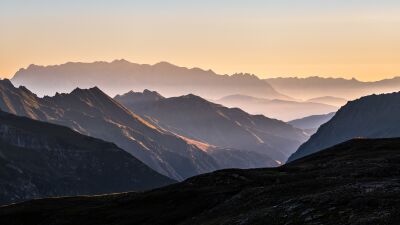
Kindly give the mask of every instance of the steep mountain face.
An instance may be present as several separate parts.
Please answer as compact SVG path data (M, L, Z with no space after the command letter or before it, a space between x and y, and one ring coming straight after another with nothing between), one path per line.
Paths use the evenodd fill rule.
M315 115L294 120L287 122L290 124L295 127L299 128L308 133L310 136L316 132L321 125L329 121L335 114L335 112L331 112L333 113L330 113L322 115Z
M317 132L294 153L288 160L291 161L316 152L320 150L334 145L353 138L381 138L400 137L400 93L394 93L390 94L374 95L364 97L350 102L340 109L331 120L320 127Z
M111 96L131 90L142 90L146 88L160 91L168 96L175 96L193 93L204 97L213 99L220 98L228 94L252 94L259 97L278 98L289 98L274 90L269 84L250 74L219 75L210 70L206 71L198 68L189 69L184 67L180 67L164 62L151 65L131 63L125 60L116 60L110 63L106 62L82 63L68 63L60 65L50 66L44 66L30 65L28 68L19 70L13 77L12 81L16 86L23 85L39 95L53 95L57 92L69 92L77 87L86 88L97 86Z
M272 119L259 115L251 115L237 108L228 108L221 105L215 104L192 94L179 97L165 98L160 97L152 98L148 95L159 96L159 94L148 91L141 93L130 92L124 95L119 95L114 98L124 105L130 110L146 119L151 123L162 128L187 137L216 146L245 150L266 155L275 160L280 161L284 160L308 137L299 129L297 129L281 121Z
M351 100L367 95L396 92L400 90L400 77L396 77L391 79L387 79L374 82L363 82L355 79L331 78L314 77L302 78L292 77L290 78L277 78L265 79L265 81L269 83L274 88L280 92L297 98L305 99L316 98L322 96L329 96L342 98Z
M245 110L247 112L254 114L262 114L268 117L275 118L286 121L308 116L312 115L325 114L339 109L335 106L329 105L321 103L310 102L294 101L272 99L266 99L243 95L231 95L220 99L215 102L230 107L238 107Z
M173 183L172 180L156 172L126 152L115 145L101 140L82 135L68 128L13 115L0 111L0 204L7 204L37 198L73 195L90 195L150 189Z
M190 144L182 138L153 126L138 116L134 114L105 94L99 88L93 88L85 90L81 89L76 89L69 94L57 94L53 97L49 97L39 98L24 87L16 88L6 79L0 82L0 108L4 111L32 118L67 126L83 134L98 138L115 143L120 147L139 159L155 170L163 174L178 180L202 173L209 172L220 168L216 160L203 150L192 144Z
M122 225L134 223L140 225L162 225L177 224L186 225L237 224L248 225L261 224L282 225L322 224L326 225L349 224L397 225L400 218L400 185L398 181L400 177L400 139L381 139L379 140L352 140L313 155L278 168L245 170L224 170L191 178L181 183L143 193L129 193L92 197L81 197L37 200L0 208L0 220L4 223L10 225L38 224L45 225L93 224Z

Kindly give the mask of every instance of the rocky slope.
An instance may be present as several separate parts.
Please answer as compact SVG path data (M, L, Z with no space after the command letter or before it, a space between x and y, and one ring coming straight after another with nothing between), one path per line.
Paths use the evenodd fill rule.
M171 131L180 135L188 137L211 145L242 150L259 153L258 157L263 154L277 161L285 161L288 157L308 137L304 135L302 130L295 128L281 121L269 118L259 115L251 115L237 108L229 108L216 104L210 102L198 96L192 94L179 97L164 98L156 92L146 90L142 93L129 92L123 95L116 96L115 99L132 111L155 125ZM259 158L260 161L265 161L265 158Z
M353 138L381 138L400 137L400 93L394 93L390 94L374 95L364 97L350 102L340 109L331 120L320 127L317 132L294 153L288 160L291 161L307 155L311 154L320 150Z
M19 115L68 126L81 133L108 141L113 142L145 163L158 172L178 180L199 174L225 168L249 168L278 166L277 162L266 155L242 150L211 145L182 136L153 125L127 109L97 88L83 89L76 89L68 94L57 94L52 97L39 98L34 94L24 87L16 88L7 80L2 80L0 84L0 109Z
M76 89L68 94L57 94L52 97L39 98L34 94L24 87L16 88L7 79L0 81L0 109L4 111L31 118L67 126L83 134L109 141L114 143L134 156L155 170L163 174L178 180L202 173L213 171L221 168L213 157L208 154L203 150L181 138L169 132L160 129L150 124L115 101L97 88L83 89Z
M0 208L0 220L4 223L10 225L39 224L43 225L94 224L103 225L123 224L152 225L168 225L172 224L189 225L233 225L255 225L267 223L271 225L301 225L306 224L315 225L319 224L330 225L344 224L373 225L397 225L400 219L400 166L400 139L359 140L344 143L280 167L271 169L237 170L224 170L191 178L181 183L143 193L128 193L95 197L78 197L37 200Z
M37 198L73 195L90 195L150 189L173 183L172 180L154 171L138 160L115 145L101 140L82 135L68 128L13 115L0 111L0 204L5 204Z
M86 88L97 86L111 96L131 90L139 90L148 89L157 90L166 95L171 96L175 96L193 93L208 98L216 99L231 94L252 94L259 97L278 98L288 98L275 90L267 83L253 75L247 74L219 75L210 70L204 70L197 68L188 69L188 68L176 66L166 62L162 62L152 65L131 63L125 60L116 60L112 62L74 63L69 62L61 65L45 66L30 65L28 68L19 70L11 80L16 86L23 85L39 95L53 95L57 92L69 92L77 87Z

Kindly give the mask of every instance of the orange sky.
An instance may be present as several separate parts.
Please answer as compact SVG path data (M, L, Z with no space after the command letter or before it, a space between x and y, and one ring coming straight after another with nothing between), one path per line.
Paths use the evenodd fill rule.
M122 58L139 63L153 63L164 61L183 66L210 69L222 74L240 72L253 73L263 78L282 76L315 76L355 78L367 81L393 77L400 74L400 3L389 0L374 1L338 0L333 4L315 0L281 1L224 1L171 1L167 4L161 1L105 1L75 1L57 1L41 0L33 1L11 0L1 0L0 5L0 77L10 77L20 68L33 64L46 65L63 63L69 61L109 61Z

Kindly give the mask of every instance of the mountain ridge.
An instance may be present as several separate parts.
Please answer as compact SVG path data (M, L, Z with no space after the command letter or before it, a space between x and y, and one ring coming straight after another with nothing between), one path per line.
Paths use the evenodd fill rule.
M279 120L273 119L260 115L251 115L238 108L230 108L210 102L194 94L190 94L177 97L163 98L159 93L153 92L151 93L158 98L148 98L148 93L135 92L137 93L128 92L128 94L115 96L115 99L127 107L127 108L141 116L157 126L164 128L180 135L217 146L257 152L268 155L271 158L282 162L292 150L307 138L300 129L295 128Z
M111 96L127 92L132 89L139 90L148 89L157 90L169 96L174 96L187 94L193 92L198 95L208 98L222 97L224 95L238 93L252 93L261 96L270 96L276 98L282 98L286 99L290 98L279 93L268 84L254 75L241 73L230 75L219 75L211 70L205 70L197 68L189 68L177 66L170 63L162 62L151 65L147 64L143 64L131 63L125 60L115 60L112 62L106 62L102 61L98 62L88 63L71 62L57 65L45 66L30 65L25 69L21 69L15 74L11 80L17 86L21 85L25 86L34 92L41 96L48 95L52 95L57 92L69 92L76 87L85 88L93 86L97 86Z

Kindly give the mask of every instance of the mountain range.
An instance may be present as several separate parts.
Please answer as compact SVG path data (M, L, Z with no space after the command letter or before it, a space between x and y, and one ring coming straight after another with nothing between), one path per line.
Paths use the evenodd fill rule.
M270 85L281 93L298 98L303 99L319 98L323 96L328 96L352 100L368 95L375 94L388 93L400 91L400 77L395 77L391 79L386 79L378 81L369 82L365 82L355 79L331 78L313 77L303 78L292 77L288 78L277 78L263 79ZM329 103L325 101L323 103Z
M173 183L174 181L156 172L114 144L80 134L68 128L23 117L20 117L0 111L0 205L38 198L68 196L106 194L118 192L137 191L151 189Z
M339 110L336 106L323 103L319 103L308 101L282 100L276 99L272 99L258 98L250 96L242 95L230 95L215 101L217 103L230 107L238 107L252 114L261 114L271 118L281 119L279 120L287 121L312 115L316 115L329 113Z
M308 141L301 145L297 151L289 158L289 162L297 159L350 139L357 138L381 138L400 137L400 92L396 93L366 96L356 100L349 102L336 113L331 120L321 126L318 130Z
M220 168L215 160L207 153L194 145L190 144L182 138L153 126L118 103L104 93L96 87L88 89L76 89L68 94L57 94L52 97L39 98L34 94L24 87L15 88L9 80L2 80L0 83L0 109L18 115L66 126L71 128L83 134L114 143L160 173L178 180L202 173L212 171Z
M198 96L191 94L178 97L165 98L158 93L153 91L146 90L141 93L132 91L122 95L117 95L115 99L133 112L154 125L182 136L188 137L195 140L217 146L242 150L249 152L255 152L259 154L266 155L272 159L281 162L286 160L290 154L308 138L301 129L294 128L290 125L278 120L268 118L261 115L251 115L238 108L228 108L224 106L210 102ZM265 161L261 156L258 160Z
M244 170L224 170L191 178L183 182L143 193L127 193L90 197L74 197L36 200L0 208L0 220L6 225L34 224L49 225L71 225L75 224L122 225L128 224L147 225L168 225L172 224L191 225L230 224L253 225L258 224L283 225L323 224L327 225L352 224L397 225L400 218L400 186L398 181L400 172L400 138L371 140L357 139L349 141L277 168Z
M112 62L76 63L71 62L59 65L45 66L31 65L25 69L21 69L13 76L12 81L17 86L21 85L25 86L40 96L47 95L53 95L57 92L61 92L68 93L77 87L86 88L97 86L110 96L127 92L131 90L140 90L149 89L156 90L168 96L177 96L192 93L206 98L215 99L232 94L244 94L276 99L287 99L290 97L285 96L274 90L271 86L254 75L248 74L219 75L210 70L204 70L197 68L190 68L181 67L165 62L161 62L153 65L132 63L125 60L116 60Z
M241 128L236 123L234 128L244 137L236 136L236 140L251 140L245 143L252 143L251 148L246 145L216 145L205 142L201 139L184 136L189 133L179 133L169 127L163 127L159 124L154 123L146 116L142 117L126 108L121 104L104 93L99 88L81 89L77 88L68 94L57 94L52 97L47 96L40 98L23 86L17 88L8 80L1 80L0 85L0 109L10 113L34 119L66 126L83 134L114 143L156 171L176 180L181 180L199 174L225 168L248 168L277 166L281 162L285 161L288 157L306 138L302 131L282 122L268 119L262 116L252 118L253 122L267 121L267 126L263 124L251 131ZM244 121L249 115L240 110L230 110L244 116ZM196 97L194 102L188 101L187 104L198 104L200 98ZM178 102L173 107L179 108ZM207 124L210 129L214 124ZM232 120L227 124L232 125ZM203 125L203 129L209 129Z

